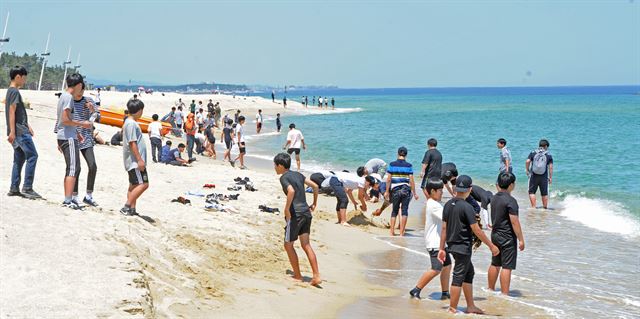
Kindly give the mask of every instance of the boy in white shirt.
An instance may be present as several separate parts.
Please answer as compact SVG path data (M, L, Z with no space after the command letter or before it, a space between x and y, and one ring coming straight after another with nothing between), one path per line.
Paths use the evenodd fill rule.
M448 252L443 265L438 259L438 255L441 236L443 207L440 201L443 194L443 184L442 180L436 177L428 180L425 188L429 195L426 205L425 240L427 251L429 252L431 264L431 269L423 273L416 285L410 292L412 298L421 299L420 294L421 290L433 279L440 274L441 292L441 300L449 299L449 281L451 270L451 260Z
M162 124L158 121L159 117L157 113L152 115L153 122L149 124L148 128L148 132L150 140L152 151L152 159L154 163L161 161L162 143L162 137L161 132Z
M283 147L283 149L287 149L287 153L291 156L294 152L296 157L297 171L300 171L301 162L300 158L300 154L301 148L306 150L306 146L303 135L300 130L296 129L294 122L289 125L290 130L287 136L287 141Z
M238 157L231 162L231 165L234 166L236 161L240 160L240 169L246 169L246 166L244 164L244 157L246 153L246 149L244 132L243 128L245 121L245 116L239 116L238 120L238 124L236 125L235 132L235 136L239 149L239 153Z

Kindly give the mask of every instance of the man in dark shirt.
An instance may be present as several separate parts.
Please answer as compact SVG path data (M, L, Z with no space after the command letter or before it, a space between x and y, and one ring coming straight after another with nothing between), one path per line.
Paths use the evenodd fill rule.
M451 185L454 185L456 182L456 178L458 177L458 173L457 168L455 164L451 162L448 162L441 165L441 177L445 187L452 196L455 196L455 193Z
M497 256L499 252L498 248L491 242L477 224L473 207L464 200L470 195L472 186L472 180L469 176L463 175L456 179L455 187L456 195L445 204L443 211L443 220L440 245L439 249L438 258L444 264L446 255L445 250L445 242L454 259L455 263L450 291L450 305L448 311L455 314L462 290L464 292L465 298L468 302L466 312L480 314L484 313L480 308L476 307L473 301L473 288L472 284L475 272L471 259L472 253L473 233L491 249L492 255Z
M38 155L33 139L33 130L29 124L26 110L19 90L25 83L27 79L27 70L21 66L16 66L10 69L9 75L11 82L6 94L5 103L5 111L7 130L7 141L12 145L14 152L13 164L11 178L11 185L7 196L20 196L32 199L38 199L43 198L33 190L33 184ZM21 172L26 161L25 175L22 191L20 193Z
M536 208L536 193L539 187L544 210L548 208L548 187L552 184L553 166L553 158L548 151L549 143L546 139L541 139L539 142L539 148L530 153L526 161L526 173L529 178L529 185L528 190L531 206L532 208Z
M492 258L491 265L488 271L488 285L489 289L494 290L498 276L500 276L501 294L508 295L510 286L511 273L516 267L517 252L516 245L517 240L520 252L525 249L525 243L518 215L519 208L516 199L510 195L514 188L516 179L515 175L503 171L498 177L497 184L499 191L492 199L491 208L491 216L494 223L491 234L491 241L499 248L500 253Z
M480 209L479 213L481 218L481 222L484 229L487 229L491 227L491 222L489 218L488 210L488 206L491 202L492 196L493 198L493 193L482 188L474 184L470 197L476 201L480 203Z
M422 162L421 178L423 178L421 186L426 197L428 200L429 196L425 189L427 180L432 177L441 177L442 156L440 152L436 149L437 145L437 141L435 138L431 138L427 141L428 149L425 153Z
M302 248L306 254L313 272L313 277L310 283L311 285L318 286L321 282L316 256L310 244L309 239L312 217L311 213L315 208L317 204L318 192L318 185L298 172L290 171L291 161L291 157L285 153L280 153L274 157L274 163L276 174L281 175L280 180L283 191L286 195L286 201L284 209L286 223L285 232L285 241L284 246L293 270L293 278L302 282L302 277L296 252L293 245L296 240L300 238ZM311 206L308 205L306 199L305 184L312 188L314 200Z

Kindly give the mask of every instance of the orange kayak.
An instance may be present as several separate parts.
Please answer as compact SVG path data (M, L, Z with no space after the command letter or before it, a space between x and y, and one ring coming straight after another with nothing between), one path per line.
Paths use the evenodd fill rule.
M103 124L118 127L122 127L124 122L124 112L106 109L100 109L100 124ZM148 133L148 126L153 120L148 117L142 117L136 121L140 126L143 133ZM162 126L161 133L163 136L171 132L172 127L170 123L166 122L161 122Z

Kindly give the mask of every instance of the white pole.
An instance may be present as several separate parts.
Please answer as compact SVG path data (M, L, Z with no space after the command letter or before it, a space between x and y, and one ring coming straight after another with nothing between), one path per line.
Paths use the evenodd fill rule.
M77 62L75 66L73 67L76 69L76 73L78 68L79 69L81 67L80 62L80 53L78 53L77 60Z
M38 84L38 91L40 91L43 77L43 74L46 66L48 50L48 46L50 41L50 34L49 32L48 36L45 49L44 54L43 62L40 76Z
M1 39L5 39L6 37L6 33L8 25L9 18L10 16L10 12L7 12L7 17L5 21L5 24L3 34ZM4 47L4 42L0 42L0 56L1 58L3 52L2 50L3 45Z
M70 64L70 60L69 62L71 50L71 46L69 46L68 54L67 58L64 63L63 63L65 67L62 82L61 91L64 90L66 82L67 68L68 64Z

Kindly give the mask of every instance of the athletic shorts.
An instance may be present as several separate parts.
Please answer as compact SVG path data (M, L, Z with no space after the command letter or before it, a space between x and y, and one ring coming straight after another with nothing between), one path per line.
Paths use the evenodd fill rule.
M442 271L443 267L446 267L451 265L451 261L450 254L446 253L445 261L443 265L438 259L438 255L439 251L438 249L429 249L428 251L430 256L430 260L432 269L439 272Z
M531 194L535 194L537 191L539 187L540 189L541 196L547 196L548 194L548 178L546 174L545 175L541 175L531 174L530 178L529 179L529 189L528 193Z
M225 140L225 145L228 151L229 150L232 148L232 141L230 140Z
M455 262L454 266L452 279L451 286L461 287L463 283L467 283L472 284L473 280L475 274L474 267L471 260L471 255L461 254L455 252L451 252L452 255Z
M145 171L141 171L138 169L133 169L128 171L129 181L131 185L140 185L149 182L148 177L147 171L145 168Z
M517 238L509 236L509 237L502 236L496 233L491 233L491 242L499 248L500 252L497 256L493 256L491 261L491 265L507 269L516 270L517 254Z
M258 129L262 128L262 123L260 122L258 122L256 126L258 127L256 128L260 128Z
M239 146L239 150L240 154L246 154L246 149L244 141L243 143L240 143Z
M305 234L309 234L311 225L312 217L307 215L298 215L295 217L288 221L285 227L285 235L284 242L293 242L297 240L299 235Z
M62 140L58 139L57 142L64 156L66 165L65 176L72 177L78 177L81 169L80 160L80 152L79 148L78 141L75 139Z
M333 190L337 201L336 207L336 211L347 208L349 201L348 197L344 188L343 183L339 181L337 177L331 177L330 182L330 186Z
M291 155L291 154L295 153L297 155L301 154L300 153L300 148L289 148L287 151L287 153Z

